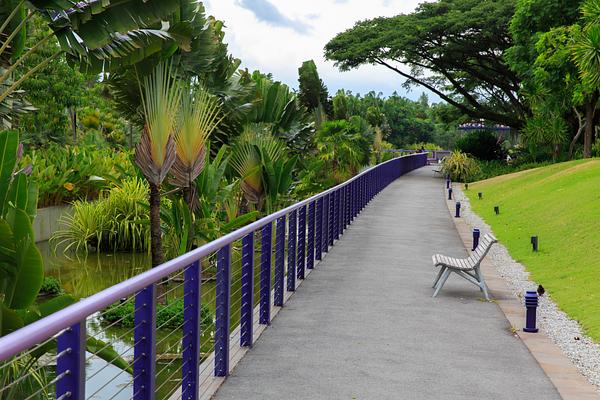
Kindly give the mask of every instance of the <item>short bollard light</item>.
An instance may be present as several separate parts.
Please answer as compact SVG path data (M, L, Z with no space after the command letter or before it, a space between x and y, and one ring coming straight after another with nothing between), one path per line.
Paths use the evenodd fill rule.
M532 250L535 252L539 251L538 250L538 236L532 236L530 241L531 241L532 246Z
M499 215L500 211L500 210L499 206L494 206L494 211L496 215Z
M526 317L526 326L523 328L524 332L534 333L538 332L538 328L536 326L536 312L538 304L538 295L536 291L527 291L525 295Z
M480 236L480 231L478 228L474 228L473 231L473 242L472 251L476 251L474 250L478 247Z
M465 190L468 190L468 183L465 183L464 188L465 186Z
M457 201L455 205L455 217L458 218L460 217L461 203Z
M482 192L478 192L478 196L479 200L481 200L483 196L483 193Z
M448 191L448 200L452 200L452 192L453 192L452 188L449 188Z
M451 185L451 181L449 177L447 177L446 182L446 188L449 189L450 189Z

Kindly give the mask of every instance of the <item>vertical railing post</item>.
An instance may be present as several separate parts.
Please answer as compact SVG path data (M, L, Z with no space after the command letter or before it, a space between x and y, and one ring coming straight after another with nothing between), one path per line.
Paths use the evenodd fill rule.
M134 330L134 336L133 395L133 400L154 400L155 396L156 351L156 289L154 285L150 285L137 293L135 297Z
M251 232L242 238L242 248L241 291L240 314L240 346L245 347L251 347L253 343L253 328L254 322L253 318L254 298L254 232Z
M288 252L287 275L287 291L295 291L296 285L296 245L297 223L297 213L295 209L289 213L288 226Z
M340 215L340 193L339 189L333 193L334 197L334 208L333 215L334 213L333 230L333 237L334 241L339 239Z
M259 323L265 325L270 323L271 295L271 274L272 252L272 223L270 222L262 228L261 247L261 261L260 284L260 300Z
M307 245L306 268L309 269L314 269L314 259L315 255L314 251L315 233L315 212L316 200L308 204L308 232Z
M346 227L350 224L351 216L351 193L352 183L349 183L346 187L346 197L345 218L345 227Z
M323 240L323 197L320 197L316 202L316 226L315 249L315 260L322 260Z
M187 267L184 272L184 316L182 345L183 349L182 362L182 400L197 400L199 397L199 368L201 357L200 349L201 329L201 276L200 261L196 261Z
M64 353L57 358L56 371L56 376L65 375L56 382L56 398L67 397L74 400L85 400L85 375L86 329L85 320L68 328L58 336L57 343L57 354Z
M347 195L348 185L344 185L341 191L341 194L343 198L341 216L342 214L341 223L341 233L342 235L345 230L347 225Z
M329 202L329 195L325 195L323 199L323 231L322 240L323 238L322 247L322 252L324 253L328 252L329 242L329 213L330 209Z
M306 248L306 206L302 206L299 210L298 215L298 225L297 248L297 279L305 279L305 264L306 256L305 258Z
M355 180L353 183L353 191L354 195L353 204L353 219L357 217L359 210L359 180Z
M217 269L216 292L215 327L214 347L215 357L215 376L224 377L229 374L229 353L230 331L230 293L231 271L231 250L230 245L226 245L217 252Z
M334 230L335 224L334 225L335 203L335 192L331 192L328 196L329 201L328 214L328 246L333 246L334 238Z
M276 246L274 280L274 305L281 307L283 306L284 298L284 275L285 239L285 233L286 217L284 216L277 219L276 226Z

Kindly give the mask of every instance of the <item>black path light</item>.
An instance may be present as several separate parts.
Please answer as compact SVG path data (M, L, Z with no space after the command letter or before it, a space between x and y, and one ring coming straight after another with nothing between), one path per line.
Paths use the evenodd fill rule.
M536 326L536 314L538 303L538 295L536 291L527 291L525 295L526 317L526 325L523 329L524 332L533 333L539 332Z
M538 236L531 236L530 243L531 241L532 249L535 252L539 251L538 250Z
M467 189L468 191L469 184L467 183L466 182L464 186L466 191Z
M500 210L499 206L494 206L494 211L496 215L499 215L500 214Z
M479 200L482 200L483 194L482 192L478 192L478 196Z
M473 231L473 242L472 251L476 251L474 250L478 247L480 236L480 231L478 228L474 228Z
M453 191L452 188L449 188L448 191L448 200L452 200L452 195Z
M458 218L460 217L461 204L458 200L455 205L455 217Z
M449 176L447 176L446 181L446 189L450 189L451 187L451 180Z

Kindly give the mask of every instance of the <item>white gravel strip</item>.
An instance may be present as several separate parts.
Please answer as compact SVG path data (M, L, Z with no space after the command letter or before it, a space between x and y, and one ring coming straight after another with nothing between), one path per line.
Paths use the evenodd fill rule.
M576 366L581 373L600 391L600 345L594 343L592 339L584 334L578 322L570 318L553 302L548 293L539 298L538 315L538 326L564 353ZM530 279L529 275L524 266L513 259L503 244L499 243L492 247L488 256L499 273L506 281L510 290L524 304L524 293L528 290L537 290L538 284ZM471 228L479 228L482 235L491 232L491 228L476 214L471 209L469 201L460 188L454 186L455 199L461 202L461 215Z

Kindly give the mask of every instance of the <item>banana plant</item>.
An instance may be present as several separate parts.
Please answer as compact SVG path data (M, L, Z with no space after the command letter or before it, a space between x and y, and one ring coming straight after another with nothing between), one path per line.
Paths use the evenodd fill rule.
M44 274L43 259L36 245L32 225L37 209L37 186L26 174L28 169L16 170L21 151L17 132L4 131L0 133L0 336L4 336L76 302L71 295L61 295L38 305L36 300L43 282ZM0 377L2 386L35 368L40 357L56 348L55 340L38 348L30 355L27 364L14 366L9 371L14 371L17 375L3 373ZM90 337L86 343L89 351L117 367L130 371L130 366L109 345ZM6 398L13 398L19 394L11 391Z
M183 3L196 3L191 0L113 0L76 2L68 0L3 0L0 5L0 65L4 68L0 69L0 108L14 108L4 103L18 92L19 87L25 80L45 67L51 62L65 53L70 61L81 65L83 69L93 73L106 72L123 65L132 65L153 54L169 48L180 48L186 51L190 51L190 38L186 33L185 22L177 19L178 12ZM60 49L43 59L15 81L12 81L14 71L47 42L54 39L58 40ZM43 15L52 31L30 48L25 47L27 23L35 13ZM164 25L162 21L170 21Z

